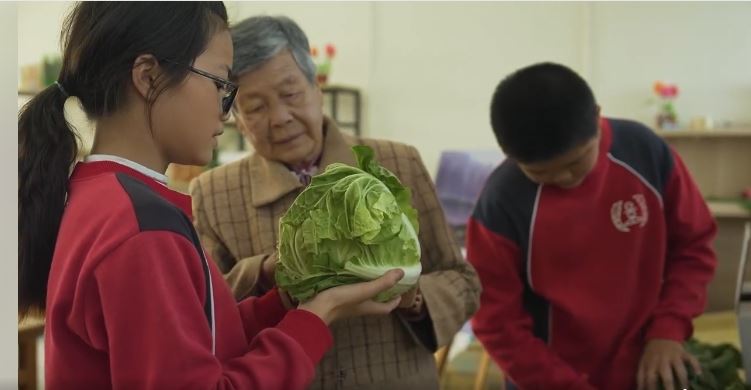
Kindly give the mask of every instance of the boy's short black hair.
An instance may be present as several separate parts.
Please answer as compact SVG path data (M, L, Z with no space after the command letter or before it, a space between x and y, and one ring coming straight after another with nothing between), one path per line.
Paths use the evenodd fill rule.
M597 118L598 110L594 95L584 79L567 67L552 63L540 63L523 68L513 73L500 82L493 96L491 106L491 124L498 142L506 154L520 162L531 163L548 160L554 158L583 143L595 136L598 128Z

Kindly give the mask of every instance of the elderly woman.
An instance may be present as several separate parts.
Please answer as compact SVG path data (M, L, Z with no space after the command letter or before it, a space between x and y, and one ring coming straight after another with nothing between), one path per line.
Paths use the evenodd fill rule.
M239 85L235 114L238 128L253 145L254 153L246 158L206 172L191 184L196 227L205 246L224 273L237 299L262 294L273 287L279 219L315 174L334 162L356 164L350 148L356 144L368 145L375 150L377 160L396 175L413 192L413 206L418 211L423 271L416 290L403 296L401 307L389 315L343 320L332 325L335 345L318 366L312 389L420 389L439 388L433 352L439 347L447 344L478 307L480 288L476 273L462 257L448 229L430 178L415 147L394 142L352 137L339 131L335 123L322 113L322 91L317 85L307 37L295 22L285 17L260 16L246 19L231 30L235 49L233 72Z

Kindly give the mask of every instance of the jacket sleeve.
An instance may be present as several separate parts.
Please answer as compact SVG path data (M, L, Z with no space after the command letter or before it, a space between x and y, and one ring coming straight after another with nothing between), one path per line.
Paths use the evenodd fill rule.
M689 338L693 332L692 319L703 312L706 305L707 287L714 275L717 261L712 245L717 231L717 226L701 194L680 157L672 151L673 168L670 173L664 193L664 208L668 238L666 263L664 273L664 282L658 303L652 314L652 318L647 330L647 339L661 338L683 341Z
M454 336L476 311L479 303L480 284L474 269L463 257L446 221L432 181L416 149L409 146L413 175L410 185L413 199L413 204L417 210L419 218L419 239L422 251L421 256L423 271L419 283L419 288L423 296L429 315L425 320L409 323L411 329L426 347L432 350L449 344Z
M482 291L479 310L472 319L473 331L488 353L519 388L527 390L563 389L594 390L584 374L577 372L558 356L540 339L533 335L533 320L523 307L524 282L522 278L522 258L519 246L513 241L491 230L472 217L468 223L467 236L467 258L474 265L482 284Z
M194 226L206 251L219 267L237 300L250 296L260 296L265 292L258 283L262 265L266 261L275 261L277 253L267 253L239 259L234 257L214 228L216 221L216 207L210 203L217 194L204 193L206 184L210 186L214 177L209 173L192 180L190 187L190 191L193 203Z
M284 305L280 293L276 287L260 297L249 297L239 302L237 306L241 316L247 338L250 340L263 329L277 326L287 314L288 310Z
M275 327L262 329L266 320L255 318L254 328L246 326L246 333L258 332L250 339L246 354L221 362L212 352L211 331L202 307L206 289L200 258L191 242L175 232L151 231L137 234L114 250L94 271L97 297L89 300L89 304L100 307L106 332L106 343L113 388L163 389L168 388L207 389L304 389L313 379L314 367L332 343L331 335L325 324L312 313L296 310L286 313ZM281 316L280 305L273 292L266 297L243 302L240 312L249 317L271 316L271 323ZM223 323L217 323L216 333L221 335Z

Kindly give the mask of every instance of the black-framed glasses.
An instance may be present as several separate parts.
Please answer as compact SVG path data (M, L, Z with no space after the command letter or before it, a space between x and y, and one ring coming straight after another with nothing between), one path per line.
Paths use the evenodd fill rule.
M228 80L219 77L202 70L196 68L190 65L182 64L168 60L163 60L166 62L185 67L190 71L197 74L212 80L215 84L217 88L223 91L224 95L221 100L222 111L224 116L227 116L231 110L234 101L238 90L238 85Z

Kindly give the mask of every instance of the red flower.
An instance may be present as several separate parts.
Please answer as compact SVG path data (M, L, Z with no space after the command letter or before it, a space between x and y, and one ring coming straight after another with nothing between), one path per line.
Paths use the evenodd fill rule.
M336 53L336 49L334 45L332 44L327 44L325 47L327 57L329 58L333 58L334 57Z
M674 84L670 84L664 83L660 81L656 81L653 86L654 92L662 98L673 98L677 96L679 92L678 86Z
M663 83L659 81L656 81L653 86L653 89L656 94L661 95L662 95L663 85Z

